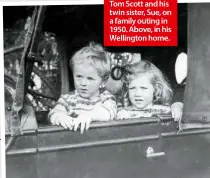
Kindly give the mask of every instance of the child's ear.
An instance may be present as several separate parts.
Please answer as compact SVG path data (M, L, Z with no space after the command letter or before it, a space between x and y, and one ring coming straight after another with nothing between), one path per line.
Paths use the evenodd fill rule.
M109 77L107 76L108 77L105 76L102 81L100 86L101 88L105 88L106 87L106 83L107 83Z
M105 76L102 83L104 86L106 84L109 78L109 76Z

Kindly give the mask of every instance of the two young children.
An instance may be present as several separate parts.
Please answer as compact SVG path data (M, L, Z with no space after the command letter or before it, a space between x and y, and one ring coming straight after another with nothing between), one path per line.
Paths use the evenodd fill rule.
M172 116L174 116L175 120L179 120L182 114L182 105L176 103L170 106L170 102L173 94L172 89L160 70L151 63L147 61L142 61L137 64L133 65L127 67L131 74L126 76L125 82L128 88L127 96L130 104L126 107L117 110L117 106L115 98L111 93L105 90L105 85L109 77L110 71L110 62L102 46L91 43L90 45L82 48L74 54L70 61L70 65L73 72L75 87L75 91L71 92L60 97L55 107L50 111L48 116L50 121L53 125L60 125L66 129L68 129L76 131L80 124L80 132L82 133L89 128L91 121L109 121L115 119L126 119L134 117L149 117L154 114L167 113L172 112Z

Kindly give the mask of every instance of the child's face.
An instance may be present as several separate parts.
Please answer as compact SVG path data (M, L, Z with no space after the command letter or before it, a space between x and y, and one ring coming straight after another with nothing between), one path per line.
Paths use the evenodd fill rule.
M74 70L73 72L75 87L77 91L81 97L91 99L98 95L99 93L99 87L102 83L103 82L101 77L98 74L97 70L93 67L90 65L83 63L82 64L76 65L74 66Z
M129 99L133 107L134 107L137 109L146 109L153 105L154 88L152 84L151 84L148 76L137 76L139 77L135 79L130 82L129 87Z

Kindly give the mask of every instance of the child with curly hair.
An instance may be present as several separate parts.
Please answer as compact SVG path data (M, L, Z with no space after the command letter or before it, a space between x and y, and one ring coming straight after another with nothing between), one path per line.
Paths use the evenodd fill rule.
M176 104L171 106L170 104L173 96L173 92L171 87L167 79L159 69L155 65L148 61L143 60L138 63L127 67L128 74L126 76L124 81L127 87L128 91L126 94L125 99L124 107L118 110L117 119L124 119L144 117L150 117L153 115L165 113L170 113L173 109L174 106L179 107L181 112L183 107ZM179 120L179 117L176 117L175 120ZM126 101L127 98L127 103Z

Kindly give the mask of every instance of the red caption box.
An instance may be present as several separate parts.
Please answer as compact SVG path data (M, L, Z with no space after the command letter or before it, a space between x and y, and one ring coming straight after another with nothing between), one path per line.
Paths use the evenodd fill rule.
M104 0L104 45L107 46L177 46L177 0Z

